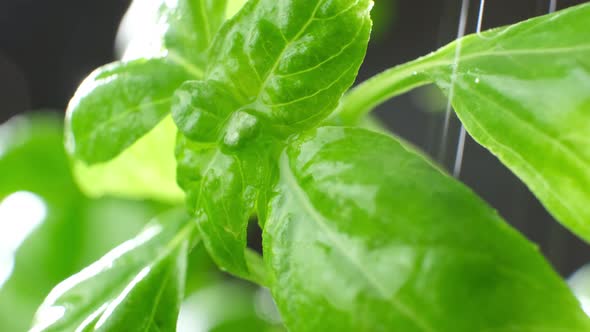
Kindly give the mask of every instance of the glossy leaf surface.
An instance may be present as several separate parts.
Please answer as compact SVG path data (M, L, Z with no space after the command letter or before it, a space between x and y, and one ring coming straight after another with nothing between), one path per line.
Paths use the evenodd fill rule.
M471 135L494 154L528 185L531 190L557 219L583 239L590 242L590 139L590 99L588 93L590 89L590 4L583 4L571 8L506 27L468 36L430 55L383 72L352 91L343 103L339 118L352 125L365 113L381 102L417 86L434 82L450 96L456 112Z
M227 153L213 145L201 144L180 136L178 141L177 150L178 169L177 173L179 184L186 191L189 210L193 213L204 243L216 263L223 269L245 278L250 278L250 271L245 253L247 241L247 231L248 221L255 211L258 193L263 181L267 175L265 164L258 160L265 160L262 152L252 149L239 156Z
M247 263L243 253L246 246L246 231L249 217L255 213L258 191L267 176L269 151L276 150L267 140L277 131L287 131L317 123L335 107L341 95L352 83L365 52L371 24L369 16L370 1L326 1L322 0L310 1L295 0L281 1L262 0L248 2L236 15L221 28L210 50L206 80L186 82L176 92L171 113L180 131L187 138L181 138L177 151L179 184L188 194L189 207L194 211L203 239L212 256L221 267L241 276L248 275ZM275 128L269 132L269 124Z
M243 254L246 244L246 234L247 223L253 209L253 203L248 204L247 200L252 201L251 197L246 197L244 180L240 173L240 162L236 157L225 154L215 148L202 148L188 140L181 138L177 150L179 163L178 178L181 187L186 190L188 207L193 212L204 242L214 259L221 267L229 270L239 275L247 275L247 267Z
M181 133L188 138L197 142L214 143L218 140L225 123L232 111L240 107L231 94L223 85L213 81L209 82L199 81L188 81L181 85L176 91L173 99L171 112L175 123Z
M103 108L91 103L85 105L87 113L111 111L116 113L106 119L107 124L94 123L99 132L98 137L92 139L99 147L92 148L91 155L99 148L116 151L129 150L110 161L111 154L98 160L109 162L88 166L83 162L76 162L76 176L83 190L93 196L112 194L125 197L148 198L166 201L177 201L183 197L174 180L174 160L171 146L177 134L170 124L163 123L152 129L170 110L168 98L184 79L202 77L206 52L213 37L226 16L226 1L194 0L177 1L133 2L120 28L119 43L125 43L124 61L147 57L153 59L130 61L139 63L129 68L121 68L116 77L128 75L127 82L119 82L120 86L114 86L114 91L136 85L136 91L111 96L116 102L109 100L96 100L103 103ZM108 128L121 127L120 135L108 138L120 142L104 141ZM99 116L85 116L90 122L106 120ZM153 62L167 64L170 68L154 66ZM239 5L232 1L232 7ZM92 132L86 128L80 131ZM107 79L114 79L111 74Z
M279 193L271 200L269 216L264 231L264 256L272 273L272 291L288 328L293 331L425 331L429 332L520 331L589 331L590 322L565 284L544 260L535 247L507 225L496 213L460 183L444 174L421 156L392 138L361 129L324 127L301 137L289 146L280 161L280 179L275 191Z
M453 107L470 133L478 142L490 150L528 185L550 211L571 230L586 240L590 241L590 40L590 3L550 15L535 19L506 28L468 37L463 41L453 91ZM436 83L449 93L452 75L449 66L440 66L432 74ZM451 61L454 53L454 47L448 47L435 56L433 61Z
M89 164L106 161L113 158L149 131L167 115L170 109L170 103L173 92L183 81L189 78L184 69L165 59L157 58L148 60L142 59L125 62L114 63L97 69L83 82L69 104L66 119L66 148L73 156Z
M193 226L183 212L172 211L153 221L141 234L117 247L99 260L61 283L51 292L37 313L32 331L62 331L66 330L95 331L175 331L178 314L184 291L187 253Z
M202 77L208 48L215 34L227 16L238 9L242 4L242 0L181 0L175 1L157 0L151 1L137 0L132 2L119 27L117 38L117 45L123 53L122 60L129 60L141 58L149 58L166 56L193 74L197 77Z
M179 57L194 64L202 71L206 64L206 53L217 31L226 18L226 0L180 0L178 1L164 1L160 10L162 19L166 20L167 26L164 36L164 45L168 51L168 56L172 58Z
M365 53L371 25L369 14L371 2L367 0L354 1L350 0L329 1L323 0L289 0L285 1L265 0L249 1L238 13L221 28L211 47L204 85L214 85L210 90L218 86L232 99L233 107L214 110L186 107L180 109L175 119L182 132L189 137L210 127L187 126L186 122L204 117L212 113L221 118L216 126L224 126L224 114L228 114L240 108L258 117L269 120L276 130L289 132L314 125L335 108L342 94L352 83ZM197 100L192 102L200 105L206 102Z

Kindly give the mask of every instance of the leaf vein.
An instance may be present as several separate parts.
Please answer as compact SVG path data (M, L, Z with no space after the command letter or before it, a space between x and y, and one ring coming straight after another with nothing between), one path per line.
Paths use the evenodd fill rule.
M419 318L415 312L405 304L401 302L386 291L386 289L379 281L372 277L370 273L364 269L362 263L358 261L355 257L349 254L345 247L338 239L325 221L323 216L315 208L303 190L299 185L288 162L286 154L281 157L281 169L288 186L293 188L292 192L296 199L300 201L302 208L310 214L311 220L315 222L318 227L328 236L336 249L341 252L344 257L348 259L353 266L366 280L371 287L378 292L381 296L392 304L401 314L405 316L413 322L422 330L428 332L435 332L436 330L428 323Z
M362 24L359 29L358 29L350 42L345 45L336 53L330 56L316 65L292 73L284 74L279 74L273 75L276 77L285 78L307 73L319 68L327 63L343 54L358 38L360 34L364 27Z
M291 40L286 43L278 57L276 59L260 87L259 91L257 95L260 96L260 92L264 90L267 86L270 80L270 77L274 76L273 72L274 73L278 67L286 51L292 43L296 40L306 31L308 27L312 22L323 1L319 0L316 5L310 17L297 33Z

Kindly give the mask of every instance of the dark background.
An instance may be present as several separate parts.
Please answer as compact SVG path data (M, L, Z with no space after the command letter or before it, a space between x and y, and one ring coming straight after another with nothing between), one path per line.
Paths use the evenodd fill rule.
M51 109L55 112L63 112L76 87L94 68L114 60L114 40L119 21L130 2L126 0L0 0L0 123L17 114L38 109ZM590 260L590 247L556 223L524 185L491 155L468 138L466 147L462 180L492 205L510 222L518 228L530 239L538 244L545 255L565 277ZM461 0L375 0L379 18L375 34L358 79L363 80L380 71L430 52L454 39L457 33ZM415 92L399 97L380 107L377 113L393 131L433 155L438 155L442 131L443 113L428 111L434 106L424 106L437 100L429 89L421 89ZM549 0L491 0L486 2L483 29L509 24L546 13L549 8ZM459 127L458 120L452 120L448 144L449 148L445 164L449 167L453 158ZM474 32L480 1L471 0L468 18L467 33ZM557 0L558 9L585 2ZM444 107L444 100L439 100L433 108Z

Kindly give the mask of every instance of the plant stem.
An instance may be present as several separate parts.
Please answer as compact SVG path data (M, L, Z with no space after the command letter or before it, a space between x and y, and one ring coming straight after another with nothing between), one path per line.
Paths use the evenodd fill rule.
M363 117L377 106L393 97L404 93L417 87L432 83L432 78L426 71L441 64L436 61L431 61L431 54L392 68L385 71L377 75L362 83L353 89L344 97L339 110L336 111L335 116L342 125L356 125Z
M259 254L248 248L246 248L245 252L245 256L248 267L250 274L247 279L252 282L265 287L270 287L269 281L266 268L262 258Z

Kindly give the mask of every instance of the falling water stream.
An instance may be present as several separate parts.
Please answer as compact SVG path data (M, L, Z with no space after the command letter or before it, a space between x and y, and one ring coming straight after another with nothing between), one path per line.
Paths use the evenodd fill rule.
M556 11L556 4L557 0L550 0L549 9L549 13L552 13Z
M449 127L452 110L452 101L454 93L454 87L457 77L457 70L459 63L461 51L461 43L457 42L450 87L445 114L444 124L439 158L439 162L443 162L446 156L446 149L449 133ZM459 178L462 170L466 138L467 135L465 127L461 125L460 131L458 139L453 170L454 177ZM465 35L466 25L468 13L469 0L462 0L461 15L459 21L459 26L457 35L457 39L459 39ZM480 3L477 23L476 32L478 35L481 31L485 6L485 0L480 0ZM549 0L549 8L548 12L552 13L556 11L557 0Z
M453 175L457 178L461 177L460 176L463 164L463 157L465 148L466 134L466 129L462 124L461 126L457 146L454 166L453 171ZM485 6L485 0L480 0L480 4L477 24L476 33L480 35L483 18ZM458 67L458 62L454 65ZM450 106L450 98L448 104ZM453 79L457 79L454 76ZM457 61L459 59L454 59ZM451 84L454 85L454 82Z
M461 38L465 35L469 6L469 0L462 0L461 8L461 12L459 20L457 35L457 43L456 45L450 86L445 114L443 129L438 158L439 162L443 163L446 158L447 143L448 139L452 107L452 101L454 94L454 89L461 50Z

